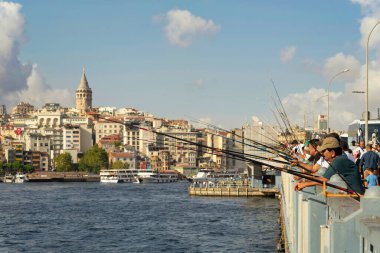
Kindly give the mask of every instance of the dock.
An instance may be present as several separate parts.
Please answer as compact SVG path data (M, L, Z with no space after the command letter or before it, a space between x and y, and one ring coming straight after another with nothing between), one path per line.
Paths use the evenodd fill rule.
M201 187L190 185L188 191L190 196L208 196L231 197L276 197L279 193L279 189L275 188L256 188L248 186L244 186L234 187L229 186L207 187Z
M86 172L51 172L45 171L47 172L37 172L31 173L27 175L29 182L99 182L100 180L100 175L90 174Z

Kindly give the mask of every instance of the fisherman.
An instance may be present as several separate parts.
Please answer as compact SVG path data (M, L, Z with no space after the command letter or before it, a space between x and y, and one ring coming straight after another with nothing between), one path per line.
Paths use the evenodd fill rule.
M300 143L299 145L297 140L293 140L291 143L290 149L291 147L291 152L289 153L294 154L302 154L302 146Z
M317 139L313 139L308 142L308 149L310 154L310 158L307 160L310 162L303 162L298 159L295 159L291 161L292 165L294 166L298 166L302 169L304 169L311 172L315 172L319 170L320 165L316 163L320 160L321 156L317 150L317 146L320 145L320 141Z
M360 175L358 170L355 164L344 155L342 155L342 149L338 140L334 137L328 137L323 140L323 144L316 149L323 155L323 156L330 165L320 180L327 181L335 174L339 174L347 184L349 189L354 191L359 194L364 194L364 188L362 184ZM299 191L306 187L317 185L320 183L310 181L298 182L294 190Z

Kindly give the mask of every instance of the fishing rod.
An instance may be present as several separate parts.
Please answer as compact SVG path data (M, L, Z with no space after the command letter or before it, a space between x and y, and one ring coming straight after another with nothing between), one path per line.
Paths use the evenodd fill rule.
M287 137L286 131L283 129L276 114L272 108L271 110L272 112L274 117L277 122L278 126L279 126L282 133L287 143L290 143Z
M291 140L292 141L297 140L297 139L294 134L291 126L287 119L285 118L284 114L279 107L277 103L274 99L272 96L272 98L273 102L277 112L281 119L284 125L285 129L284 135L286 136L290 136ZM287 139L288 143L290 143L289 140L288 141ZM279 125L281 126L280 122ZM275 116L275 113L274 114Z
M259 150L273 154L275 153L269 151L269 150L255 146L251 144L246 143L237 139L230 138L217 133L210 133L211 135L215 135L227 140L231 140L238 143L243 144L245 146L253 147L254 148L258 150ZM198 131L203 131L201 132L209 133L209 132L202 130L199 129ZM272 146L270 149L274 149ZM261 144L258 145L262 146ZM277 148L276 151L278 151Z
M236 136L241 138L245 138L247 140L252 141L254 140L248 139L250 138L243 137L235 133L222 128L217 126L210 123L199 120L196 119L192 117L195 120L190 120L197 123L200 123L211 128L215 128L213 129L217 130L232 134ZM264 137L273 141L273 142L281 144L281 143L274 139L263 134L259 132L256 132L260 135ZM258 142L259 141L254 141L256 142ZM269 145L268 143L267 145Z
M271 97L272 101L277 112L280 117L285 128L286 133L287 132L290 132L289 128L286 121L282 111L280 109L276 101L272 95ZM282 125L278 122L280 126Z
M230 150L225 150L225 152L216 148L215 147L213 151L224 153L224 155L218 154L216 155L223 156L226 158L230 158L241 161L248 162L246 161L253 162L249 159L246 158L249 157L262 160L272 161L277 163L289 165L290 163L287 161L282 161L274 159L251 154L247 154L243 152L241 152ZM304 170L308 172L308 173L297 172L299 177L301 175L305 176L312 174L312 171L303 167L299 166L297 166ZM153 142L155 141L143 139L135 137L128 137L133 139L134 140L141 140L145 142L155 143ZM345 180L339 172L334 168L333 168L336 172L339 176L340 175L347 185L353 190L349 183ZM188 147L185 149L197 152L199 150ZM172 147L180 148L178 146L178 145L169 144L165 144ZM204 153L211 154L215 154L214 152L210 152L206 150L207 151L203 151ZM237 157L236 155L243 156L244 158L243 160L242 157ZM185 147L180 147L181 149Z
M265 162L256 161L258 164L270 167L271 168L291 174L311 181L316 182L320 184L324 184L327 186L340 190L350 194L356 194L360 199L360 196L357 192L352 189L348 189L343 187L338 186L334 184L329 183L309 175L304 175L306 174L302 173L292 170L289 169L276 167L272 165L264 163Z
M89 113L89 114L94 116L95 117L103 119L112 122L116 123L121 124L127 127L133 127L139 129L140 129L164 136L178 140L191 144L195 146L201 147L213 150L214 151L218 151L224 153L228 155L228 154L234 157L239 157L243 159L247 159L247 158L243 156L246 154L242 153L238 154L238 153L219 149L211 147L201 144L186 140L186 139L181 138L168 134L150 129L144 128L140 126L132 124L134 123L132 122L127 122L125 123L118 120L110 119L112 118L107 118L95 113ZM285 156L283 156L279 155L284 158L289 158ZM263 157L258 157L259 159L263 159Z
M287 154L280 151L279 150L269 146L256 141L251 140L252 142L256 142L259 145L265 146L274 151L272 151L255 146L239 141L235 139L236 142L244 144L244 145L252 147L262 151L277 155L286 160L286 162L277 160L271 159L273 161L277 161L281 163L288 164L289 166L291 160L293 160L294 159ZM229 152L233 154L237 154L245 156L248 156L259 159L269 159L266 157L259 156L251 154L243 153L235 151L229 150ZM210 133L219 136L226 139L232 139L225 136L218 134L214 133ZM313 172L305 168L299 167L301 168L309 173ZM230 132L224 129L220 128L219 128L226 132ZM217 151L219 150L214 148L213 150ZM206 146L205 146L205 148L211 148ZM239 137L241 136L234 134ZM194 144L192 145L196 145L198 144Z
M161 132L156 131L154 130L141 127L130 122L121 122L121 121L103 117L98 114L94 113L87 113L90 115L94 116L94 118L99 118L115 123L121 124L125 126L126 127L132 127L146 131L148 131L156 134L161 135L178 140L201 147L208 148L212 150L216 150L222 153L228 154L232 155L229 151L220 149L216 149L205 145L194 142L168 134ZM232 156L248 161L252 163L260 164L266 166L274 168L272 169L282 170L290 174L296 175L302 178L308 179L308 180L320 183L324 183L322 182L324 181L318 180L310 176L305 175L304 173L298 172L292 170L279 168L261 161L250 159L242 155L234 154ZM339 189L346 192L350 191L351 192L352 191L341 187L337 188L337 186L329 183L328 186ZM357 193L356 194L359 196Z
M272 84L274 89L279 102L281 106L282 110L283 113L285 118L287 121L292 132L294 132L291 125L288 117L283 105L279 95L273 79L271 79Z
M240 142L236 139L234 139L235 141L243 144L244 145L253 147L272 154L278 155L278 153L282 153L282 156L285 157L289 154L287 154L281 151L279 151L278 147L275 147L268 144L264 144L260 142L244 137L237 134L221 128L211 124L207 123L204 123L208 126L211 126L222 131L226 132L241 138L243 140L247 140L253 143L254 144L265 147L263 148L258 148L260 147L250 145L242 141ZM287 160L291 160L293 158L287 158ZM221 137L227 138L229 137L222 136ZM215 133L210 133L213 134L218 135ZM272 150L275 152L273 152L269 151ZM202 121L199 122L202 123ZM269 149L271 150L267 150L268 149Z
M274 159L251 154L247 154L243 152L241 152L230 150L222 150L217 148L213 148L213 151L219 152L216 155L222 156L227 158L231 158L237 160L247 162L252 162L252 160L247 158L247 156L253 158L257 159L270 161L282 164L289 165L291 164L287 161L282 161ZM154 141L150 140L143 139L135 137L128 137L130 138L147 142L154 143ZM303 168L304 170L310 172L306 173L298 172L299 174L308 175L311 171L307 169ZM216 153L205 150L207 151L202 151L205 153L214 155ZM194 149L187 147L186 150L199 151L196 149ZM169 144L166 145L174 147L178 148L178 146Z
M232 150L228 150L229 154L224 157L236 159L236 158L234 155L234 154L243 155L247 157L251 157L253 158L267 160L283 164L290 165L290 162L286 161L278 160L274 158L270 158L257 155L249 154ZM172 147L189 150L193 151L198 152L198 150L190 147L179 147L178 145L172 144L167 143L166 145ZM129 139L136 140L140 140L147 143L153 144L157 143L153 140L149 140L136 137L135 137L131 136L133 137L128 137ZM207 151L203 151L204 153L211 154L215 154L214 152L210 152L206 150ZM215 151L219 152L219 149L215 148ZM164 148L159 146L158 146L157 148ZM242 161L244 161L240 159L237 159Z

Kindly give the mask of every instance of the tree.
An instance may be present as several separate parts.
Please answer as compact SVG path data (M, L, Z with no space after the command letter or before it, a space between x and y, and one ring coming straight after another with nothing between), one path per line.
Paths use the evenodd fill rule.
M34 169L32 165L29 164L24 167L24 172L26 173L30 173L34 171Z
M124 163L123 162L118 160L119 161L115 161L112 165L112 169L123 169L124 167Z
M119 141L115 141L114 144L115 148L118 150L120 150L122 145L123 144Z
M97 174L98 172L99 174L100 169L104 169L108 168L108 156L107 152L103 149L99 148L97 144L96 143L93 147L86 152L85 153L82 159L80 160L79 165L79 170Z
M67 153L62 153L56 157L54 161L55 165L55 170L58 171L62 172L67 171L71 171L73 166L72 158L71 154Z
M16 161L12 163L12 167L13 171L20 171L21 170L23 166L19 161Z

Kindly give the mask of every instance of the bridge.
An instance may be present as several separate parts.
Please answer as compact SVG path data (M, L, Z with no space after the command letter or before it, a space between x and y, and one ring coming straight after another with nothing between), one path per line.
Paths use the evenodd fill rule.
M303 191L297 192L294 189L296 182L290 174L282 173L280 191L281 211L280 216L281 238L278 244L278 250L293 253L340 253L344 252L361 253L380 253L380 185L367 190L364 196L358 200L329 187L325 188L321 186L317 186L305 188Z

